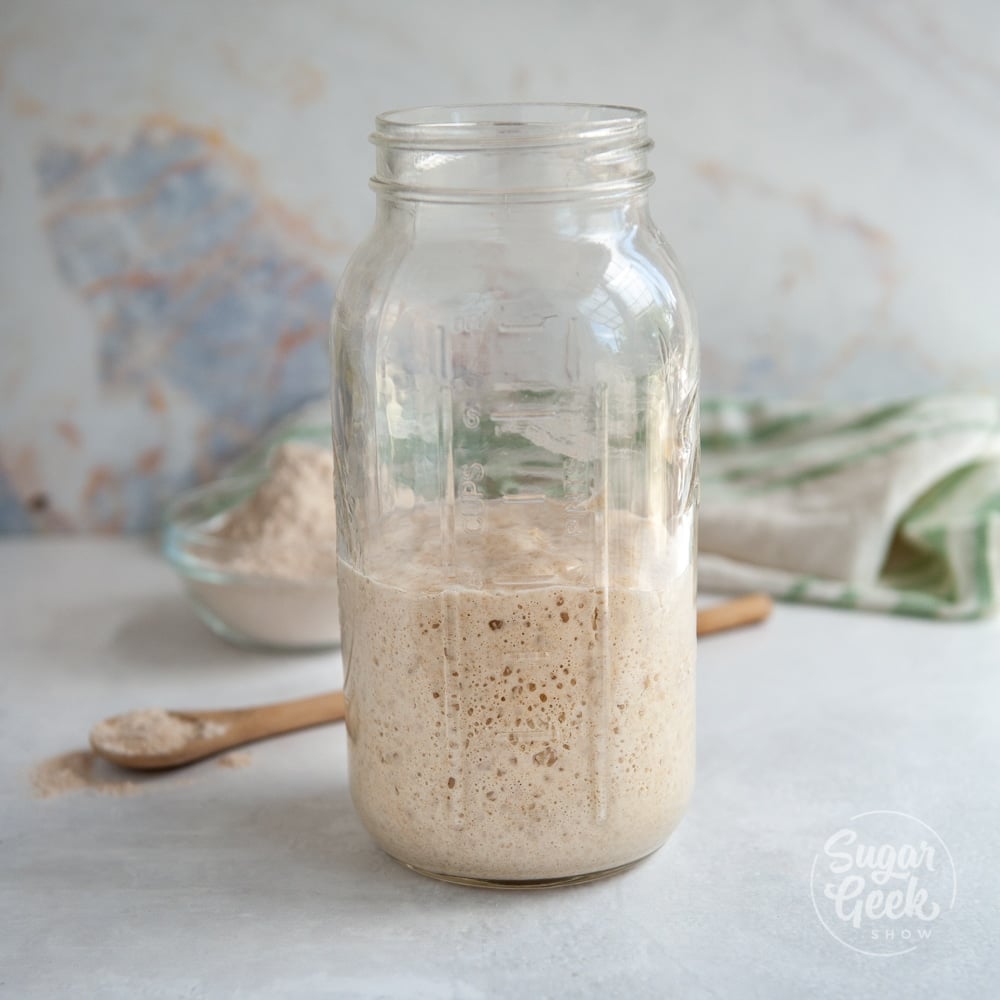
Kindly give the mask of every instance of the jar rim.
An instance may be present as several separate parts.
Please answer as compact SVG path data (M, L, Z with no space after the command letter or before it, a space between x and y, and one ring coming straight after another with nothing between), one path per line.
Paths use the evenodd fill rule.
M501 103L415 106L388 111L378 115L371 141L377 145L432 149L463 149L487 146L534 147L571 144L586 141L644 136L647 116L643 109L622 105L563 102L513 102Z

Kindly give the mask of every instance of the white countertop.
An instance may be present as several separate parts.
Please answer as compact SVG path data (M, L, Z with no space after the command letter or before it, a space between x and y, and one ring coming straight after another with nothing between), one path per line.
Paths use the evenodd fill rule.
M239 652L209 634L186 606L170 570L142 543L105 540L30 540L0 542L0 996L13 998L392 997L444 998L601 996L616 997L992 997L1000 971L1000 623L948 625L782 605L764 627L705 640L699 645L699 782L689 815L662 851L629 873L584 887L532 892L493 892L443 885L412 874L383 855L368 839L348 801L344 731L331 726L256 745L249 766L233 770L211 762L148 782L138 795L110 796L83 791L43 800L33 797L28 771L42 758L83 746L91 722L128 708L225 706L301 695L340 685L339 656L280 657ZM918 816L946 842L957 871L957 894L916 950L897 957L872 957L847 949L820 925L810 895L810 868L828 837L856 816L876 809Z

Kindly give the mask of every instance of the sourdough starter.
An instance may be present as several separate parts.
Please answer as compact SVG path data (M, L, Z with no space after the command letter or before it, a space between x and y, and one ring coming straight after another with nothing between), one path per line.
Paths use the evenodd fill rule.
M526 587L443 585L429 521L416 529L426 540L421 551L408 551L404 566L372 565L364 576L342 561L339 576L345 640L345 687L353 798L366 827L389 854L426 872L497 881L552 879L594 873L635 861L659 847L680 820L691 791L694 766L694 578L690 568L652 590L640 563L648 559L652 542L635 517L615 532L621 543L610 588L546 585ZM495 580L516 573L529 578L542 566L571 577L573 557L546 532L497 532L486 542Z

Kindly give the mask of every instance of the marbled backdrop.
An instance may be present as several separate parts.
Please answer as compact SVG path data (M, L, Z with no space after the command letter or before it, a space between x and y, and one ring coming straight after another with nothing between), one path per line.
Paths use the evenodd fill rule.
M0 26L0 530L122 530L148 528L169 495L212 472L272 420L328 387L324 334L339 272L371 220L369 130L376 111L409 104L512 99L606 101L646 106L656 141L654 213L686 266L701 318L707 392L868 399L943 388L1000 390L1000 283L995 275L1000 232L1000 5L990 1L739 0L507 3L299 0L254 5L240 0L1 0Z

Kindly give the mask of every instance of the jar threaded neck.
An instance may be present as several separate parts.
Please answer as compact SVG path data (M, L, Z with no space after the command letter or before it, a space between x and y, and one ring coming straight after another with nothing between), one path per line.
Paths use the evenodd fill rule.
M418 201L477 202L496 200L541 201L624 197L648 187L654 179L645 162L652 144L646 133L646 114L639 109L609 105L531 103L412 108L379 115L371 138L377 149L376 172L371 184L379 195Z

